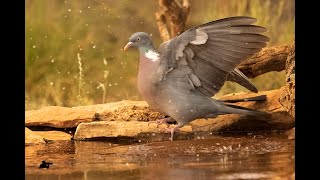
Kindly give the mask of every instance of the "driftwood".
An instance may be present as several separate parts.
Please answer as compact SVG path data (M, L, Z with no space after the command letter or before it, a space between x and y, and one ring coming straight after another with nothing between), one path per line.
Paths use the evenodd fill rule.
M292 48L292 45L287 44L283 44L285 45L276 46L268 48L264 48L264 49L247 60L238 67L247 77L252 78L256 77L262 74L273 71L281 71L285 69L285 66L288 55Z
M282 88L282 91L279 101L286 110L294 117L295 117L295 46L293 43L287 59L286 64L286 86Z

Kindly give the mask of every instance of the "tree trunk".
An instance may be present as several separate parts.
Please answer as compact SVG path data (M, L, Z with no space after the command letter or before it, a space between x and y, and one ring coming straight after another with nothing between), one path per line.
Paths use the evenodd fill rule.
M189 0L159 0L158 3L159 1L160 10L157 12L155 14L160 34L163 41L167 41L183 32L185 27L185 23L189 14L190 6Z

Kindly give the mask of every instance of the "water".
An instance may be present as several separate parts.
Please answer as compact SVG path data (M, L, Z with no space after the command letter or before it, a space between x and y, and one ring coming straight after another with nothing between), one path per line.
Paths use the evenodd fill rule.
M251 135L235 135L213 136L205 139L183 140L129 144L125 142L118 144L105 141L67 141L53 142L43 145L25 146L26 154L25 160L26 162L26 180L37 179L60 180L65 179L80 180L117 179L216 179L294 179L295 168L294 163L295 158L294 151L294 141L287 140L287 136L283 135L249 134ZM53 162L49 169L39 169L42 160L49 162Z

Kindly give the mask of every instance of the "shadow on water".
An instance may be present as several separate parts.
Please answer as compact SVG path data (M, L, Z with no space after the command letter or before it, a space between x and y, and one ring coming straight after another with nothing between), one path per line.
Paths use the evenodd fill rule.
M129 144L103 141L57 141L41 145L25 146L26 154L25 160L26 166L26 179L58 179L90 180L103 179L272 179L276 178L294 179L295 168L294 163L295 158L294 151L294 141L287 140L286 136L282 134L249 134L245 135L226 136L216 135L206 139L184 140ZM54 163L48 169L39 169L39 166L43 160Z

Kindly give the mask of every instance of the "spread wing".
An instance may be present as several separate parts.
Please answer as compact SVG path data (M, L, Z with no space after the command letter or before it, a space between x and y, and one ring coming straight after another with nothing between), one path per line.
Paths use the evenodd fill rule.
M252 24L256 22L256 18L240 16L222 19L210 22L190 29L178 36L164 43L159 47L160 55L160 63L156 71L156 76L155 84L169 78L173 81L176 78L186 77L183 81L178 83L184 83L181 87L192 89L206 96L212 96L220 90L226 80L233 81L250 88L255 92L256 89L247 77L240 72L236 67L248 58L258 52L268 44L269 38L259 33L267 32L266 28L258 26Z

